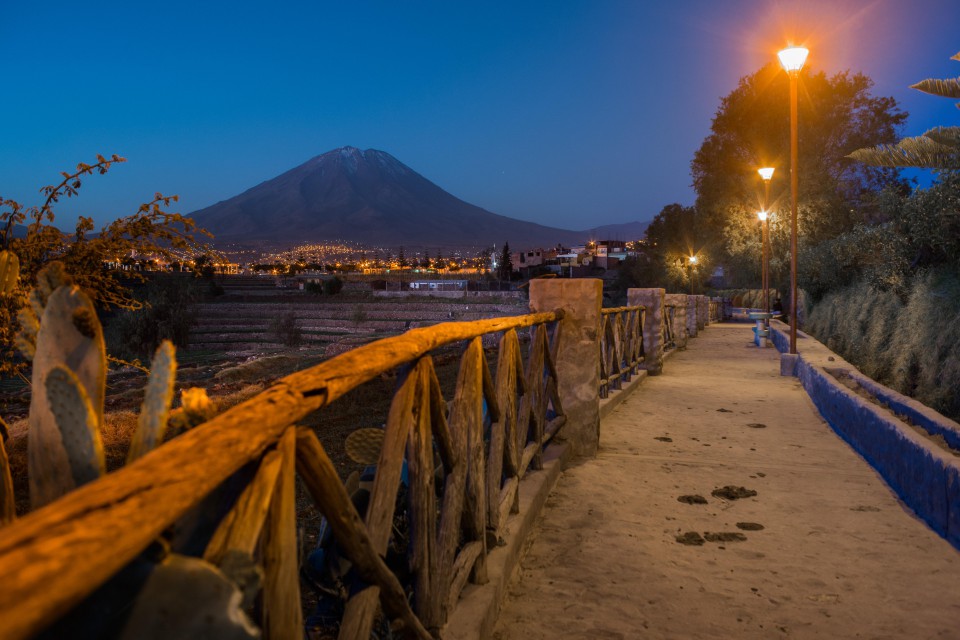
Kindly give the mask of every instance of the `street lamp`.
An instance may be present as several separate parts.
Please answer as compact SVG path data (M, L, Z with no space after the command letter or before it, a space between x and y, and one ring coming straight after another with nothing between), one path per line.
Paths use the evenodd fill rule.
M762 210L756 213L762 225L762 237L761 241L762 245L762 282L764 311L768 314L770 313L769 288L768 261L768 211ZM767 323L769 322L769 318L767 318Z
M693 296L694 292L693 271L698 261L697 255L693 255L688 258L688 274L690 290L690 294Z
M797 238L798 234L797 213L798 169L798 106L797 89L799 73L803 66L809 52L805 47L789 47L777 53L781 63L789 77L790 111L791 129L790 133L791 153L791 305L790 332L790 354L796 354L798 306L797 283Z
M758 212L758 216L762 223L762 280L764 311L769 314L770 310L769 290L770 286L769 279L769 242L767 221L769 204L769 195L770 183L775 170L772 166L757 169L764 182L765 191L762 211ZM766 324L769 325L769 319Z

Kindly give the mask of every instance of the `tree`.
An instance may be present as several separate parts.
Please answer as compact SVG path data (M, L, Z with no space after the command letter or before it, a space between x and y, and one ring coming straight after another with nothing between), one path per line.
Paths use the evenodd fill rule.
M437 256L434 261L434 265L437 270L443 270L446 266L446 262L442 255L442 251L438 249Z
M398 266L402 269L408 266L408 262L405 256L404 249L403 245L400 245L398 253Z
M35 286L39 270L53 260L61 262L73 281L85 291L100 309L139 309L143 304L135 299L117 271L107 268L107 263L120 261L129 257L154 257L168 263L177 260L176 252L203 253L204 249L193 235L198 233L210 235L196 227L192 219L165 210L179 198L156 193L152 200L140 206L135 214L118 219L103 227L95 238L86 235L95 228L91 218L79 216L73 234L67 234L51 224L55 219L54 206L60 199L77 196L86 176L107 173L113 164L126 161L115 154L109 160L98 154L96 164L79 163L74 173L62 172L63 179L59 184L45 187L40 191L46 196L42 205L27 207L14 200L0 198L0 222L2 226L2 247L19 257L19 279L17 287L11 292L0 295L0 373L11 373L23 365L15 359L14 338L20 327L18 313L27 306L29 291ZM121 276L128 280L143 281L143 275L136 271L124 271ZM32 221L26 227L23 237L14 235L14 229L28 220Z
M694 156L691 167L697 198L696 209L703 215L712 236L709 253L723 263L735 282L742 275L754 282L759 261L759 239L756 213L763 205L763 184L755 170L764 165L778 168L771 183L770 228L774 249L771 264L773 281L784 277L789 215L789 132L788 77L773 63L742 79L736 89L723 99L711 127L711 132ZM904 187L896 169L865 166L846 157L854 150L866 146L893 142L906 117L893 98L871 96L872 81L865 75L845 72L830 76L805 70L800 75L799 134L799 224L801 242L814 243L833 237L881 215L875 194L886 186Z
M513 266L509 244L505 241L497 266L497 277L501 280L510 280L513 272Z
M424 255L420 263L420 266L425 269L429 269L431 265L431 261L429 255L429 251L425 249Z
M894 145L886 144L856 150L848 157L868 165L884 167L913 167L939 169L960 169L960 127L936 127L917 137L905 138ZM960 98L960 78L950 79L926 79L909 87L929 94L955 99ZM950 58L960 62L960 52Z
M709 251L705 250L710 231L705 219L695 207L685 207L679 204L664 206L647 228L644 249L636 258L629 259L622 265L618 278L618 288L625 289L631 287L662 287L675 291L688 291L690 280L689 257L697 256L697 268L700 274L708 272L711 262Z

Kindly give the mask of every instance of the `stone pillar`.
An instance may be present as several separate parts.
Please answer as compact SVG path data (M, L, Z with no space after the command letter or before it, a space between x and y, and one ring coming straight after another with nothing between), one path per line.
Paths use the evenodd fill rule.
M602 300L602 281L598 279L533 279L529 287L530 308L532 312L547 312L562 308L564 313L556 359L560 400L567 418L562 434L575 456L595 455L598 447L600 422L599 409L600 328Z
M697 326L699 331L705 328L707 324L708 309L707 304L707 297L702 295L696 296L697 302Z
M698 310L697 297L689 294L686 298L686 304L687 312L686 316L687 328L687 333L688 337L696 337L698 334L698 321L697 323Z
M665 294L665 304L674 306L673 331L677 349L685 349L687 340L686 309L686 294Z
M661 288L629 288L628 293L628 306L644 305L645 309L645 319L643 329L643 340L645 360L642 368L646 369L649 375L659 375L662 371L664 347L664 316L665 290Z

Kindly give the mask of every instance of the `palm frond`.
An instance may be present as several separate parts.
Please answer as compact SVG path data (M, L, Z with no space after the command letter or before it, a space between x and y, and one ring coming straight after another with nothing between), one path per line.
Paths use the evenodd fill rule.
M953 127L936 127L925 132L923 136L929 138L935 142L945 146L952 147L956 149L960 149L960 127L955 126Z
M951 60L960 61L960 52L958 52L958 53L951 57Z
M857 150L847 156L859 162L873 166L888 167L910 167L940 169L960 167L960 155L956 148L942 144L925 135L917 137L905 138L895 145L881 145Z
M909 87L930 94L950 98L960 98L960 78L954 78L950 79L925 79Z

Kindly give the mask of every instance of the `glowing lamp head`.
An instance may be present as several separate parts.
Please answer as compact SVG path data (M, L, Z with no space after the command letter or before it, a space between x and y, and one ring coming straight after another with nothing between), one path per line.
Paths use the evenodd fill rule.
M697 264L698 260L697 256L690 256L689 259L690 264Z
M770 181L776 169L771 167L767 167L758 169L758 172L764 181Z
M768 213L762 210L757 212L758 219L761 221L766 221L768 218Z
M799 72L802 68L808 55L809 50L803 47L789 47L778 52L778 56L783 67L788 73L793 72Z

